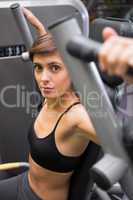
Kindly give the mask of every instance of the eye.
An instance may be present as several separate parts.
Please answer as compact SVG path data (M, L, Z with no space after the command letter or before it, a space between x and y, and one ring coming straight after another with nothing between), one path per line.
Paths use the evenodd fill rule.
M52 72L56 72L60 71L61 67L60 65L56 64L52 64L50 65L50 69Z
M40 65L36 63L34 63L34 70L37 72L41 72L43 69L44 68Z

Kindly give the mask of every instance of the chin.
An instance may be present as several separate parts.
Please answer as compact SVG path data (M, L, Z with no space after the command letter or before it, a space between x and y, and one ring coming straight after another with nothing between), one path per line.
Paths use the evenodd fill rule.
M41 92L41 93L44 98L57 99L63 96L64 96L65 93L63 92L58 92L58 94L55 92Z
M42 95L44 98L55 99L60 97L54 94L46 94L42 93Z

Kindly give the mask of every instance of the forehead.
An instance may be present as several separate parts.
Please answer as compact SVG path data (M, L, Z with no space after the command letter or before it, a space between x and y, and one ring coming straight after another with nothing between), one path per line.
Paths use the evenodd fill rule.
M44 53L36 54L35 54L33 58L33 62L45 63L49 62L47 63L52 62L57 62L63 64L64 64L64 63L58 51L54 51L56 52L53 52L45 54L46 53L42 54Z

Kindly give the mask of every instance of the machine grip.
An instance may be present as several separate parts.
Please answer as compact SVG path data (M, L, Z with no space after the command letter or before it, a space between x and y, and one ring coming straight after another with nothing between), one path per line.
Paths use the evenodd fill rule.
M21 7L17 2L16 4L12 4L10 7L12 11L14 17L19 28L21 34L23 38L26 48L30 48L31 47L33 43L33 39L28 25L23 13Z

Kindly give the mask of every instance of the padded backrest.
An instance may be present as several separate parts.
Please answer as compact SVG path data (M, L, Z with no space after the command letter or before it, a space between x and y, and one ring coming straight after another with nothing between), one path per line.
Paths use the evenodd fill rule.
M6 60L0 60L0 91L1 96L0 105L1 109L0 120L1 121L0 126L0 146L1 162L28 161L28 143L27 138L28 128L30 125L32 118L35 116L36 110L32 102L33 93L32 78L32 72L31 74L32 66L30 63L25 63L19 58L12 59ZM14 170L13 174L16 172Z

